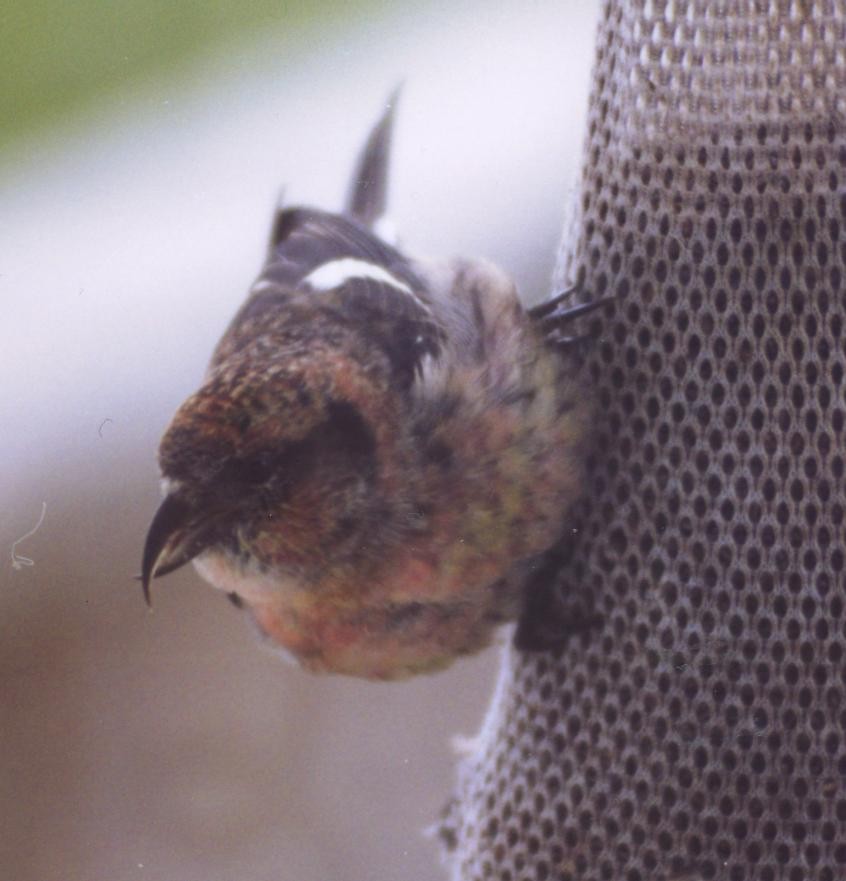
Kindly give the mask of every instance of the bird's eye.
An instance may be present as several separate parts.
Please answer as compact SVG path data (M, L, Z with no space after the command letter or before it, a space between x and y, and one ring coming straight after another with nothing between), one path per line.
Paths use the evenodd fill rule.
M262 452L244 458L231 460L225 467L225 477L235 482L252 485L259 485L267 482L273 476L275 457L271 452Z

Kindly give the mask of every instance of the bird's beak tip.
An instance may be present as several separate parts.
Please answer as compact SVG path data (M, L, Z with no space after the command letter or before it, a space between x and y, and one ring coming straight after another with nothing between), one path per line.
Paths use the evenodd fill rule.
M133 580L142 584L142 589L145 601L148 608L152 608L152 604L150 590L150 579L145 577L140 573L132 576Z
M142 581L142 588L144 599L148 609L152 609L152 604L149 579L145 578Z
M148 607L152 607L150 586L152 579L178 568L188 562L197 553L199 547L192 552L186 547L185 539L189 532L193 513L191 506L178 496L170 495L165 497L155 514L148 530L143 551L141 572L139 579L142 585L143 596Z

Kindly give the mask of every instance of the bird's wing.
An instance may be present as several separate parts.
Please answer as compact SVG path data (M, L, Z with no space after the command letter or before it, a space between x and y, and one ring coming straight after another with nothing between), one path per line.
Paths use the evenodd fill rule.
M357 221L338 215L307 208L288 208L280 211L275 219L270 251L264 269L252 288L250 297L233 323L232 333L247 320L254 325L264 316L270 320L275 315L312 315L319 313L339 325L351 328L388 357L398 384L407 390L419 375L425 358L439 356L444 339L443 329L435 314L427 286L404 256Z

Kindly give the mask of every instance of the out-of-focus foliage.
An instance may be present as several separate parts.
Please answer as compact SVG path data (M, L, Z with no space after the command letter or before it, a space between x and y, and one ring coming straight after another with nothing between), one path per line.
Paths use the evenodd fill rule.
M0 147L43 126L68 118L72 113L155 71L167 72L175 70L242 37L272 27L295 31L317 24L349 19L363 9L377 5L371 0L353 0L344 4L333 0L184 0L175 3L170 0L72 0L4 0L0 14Z

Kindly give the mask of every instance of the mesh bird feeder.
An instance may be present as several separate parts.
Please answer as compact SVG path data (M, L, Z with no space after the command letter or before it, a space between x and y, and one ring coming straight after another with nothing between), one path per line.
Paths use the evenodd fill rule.
M846 877L846 124L846 6L842 0L609 1L601 12L579 208L559 261L561 281L579 280L596 295L617 298L587 365L599 412L585 508L571 556L550 585L563 598L588 594L601 623L551 653L509 652L481 737L460 766L458 785L441 827L453 876L464 881L700 881L843 881Z

